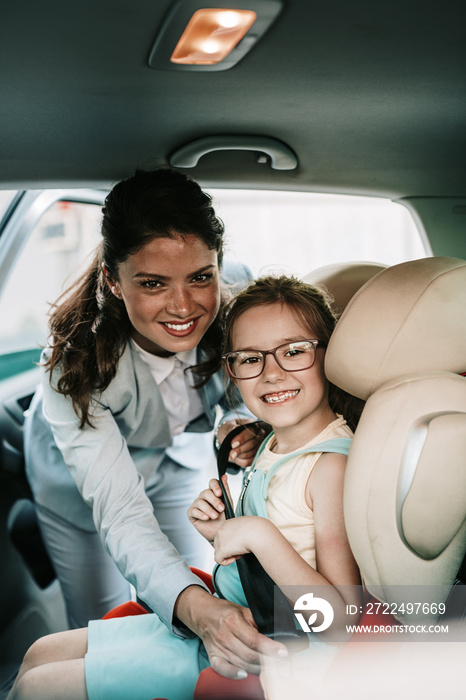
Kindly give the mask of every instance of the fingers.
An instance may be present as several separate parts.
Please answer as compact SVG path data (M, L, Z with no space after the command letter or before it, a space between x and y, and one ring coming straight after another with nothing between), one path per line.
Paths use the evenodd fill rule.
M229 455L229 461L245 469L252 464L254 458L258 448L269 431L266 425L246 418L239 418L234 420L226 421L219 426L217 430L217 439L221 445L227 434L240 425L246 426L242 431L234 438Z
M232 664L228 661L220 656L211 656L210 659L212 669L224 677L236 680L247 678L248 672L254 675L259 675L261 669L260 665L248 665L248 671L241 667L242 666Z
M231 450L229 456L229 461L233 462L241 466L249 466L253 459L262 440L250 429L246 426L244 430L236 436L231 446Z
M216 519L222 514L225 508L222 499L222 492L219 483L217 479L211 479L209 483L209 488L201 492L201 493L195 500L188 510L188 516L190 520L199 519L201 520Z
M261 653L274 657L286 656L287 652L284 645L267 638L259 633L250 610L225 600L210 596L204 590L192 585L182 593L177 602L175 614L191 628L203 641L213 668L220 674L230 678L244 677L244 673L238 676L239 671L255 674L260 672Z
M217 497L221 497L222 496L222 492L218 479L214 478L212 478L209 482L209 488Z
M260 636L255 627L255 623L246 620L244 613L249 612L239 606L235 606L222 616L221 626L211 644L206 645L212 665L216 671L231 678L238 678L238 670L256 675L260 673L260 655L253 646L258 645L256 638ZM244 673L239 677L245 677Z
M236 441L233 443L232 448L229 454L229 461L237 463L240 460L244 462L248 462L249 465L254 458L254 457L261 442L256 439L252 440L249 440L245 443L241 444Z
M217 431L217 439L220 445L228 434L230 432L244 422L244 419L235 419L231 420L225 421L218 426Z
M245 677L244 674L237 675L238 669L256 675L260 674L261 660L261 655L283 658L289 653L284 645L260 634L257 629L250 610L245 608L239 608L243 613L240 617L236 616L226 621L227 625L231 621L229 632L232 632L225 640L225 645L228 650L227 656L223 652L215 656L215 652L210 658L212 665L216 671L231 678Z

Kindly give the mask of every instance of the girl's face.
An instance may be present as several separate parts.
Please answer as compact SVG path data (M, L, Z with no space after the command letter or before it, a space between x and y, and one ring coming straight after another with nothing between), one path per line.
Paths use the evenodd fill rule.
M109 280L110 290L124 302L132 327L132 337L145 350L155 355L164 356L192 349L197 346L218 313L220 302L220 277L216 250L210 250L198 236L192 234L170 238L155 238L119 266L119 280Z
M281 452L291 451L305 444L325 428L336 417L328 405L328 383L324 374L323 365L325 349L317 347L315 362L311 368L295 372L288 372L281 369L272 354L266 355L263 372L259 377L236 381L245 403L253 414L272 425ZM316 339L314 334L289 307L279 304L255 306L244 312L234 323L232 335L232 351L243 350L271 350L282 344L297 340Z

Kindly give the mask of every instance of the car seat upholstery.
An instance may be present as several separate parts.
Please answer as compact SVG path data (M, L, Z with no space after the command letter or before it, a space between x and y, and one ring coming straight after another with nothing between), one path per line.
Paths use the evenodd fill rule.
M431 585L436 588L428 594L443 601L459 570L466 548L466 471L464 464L466 449L466 379L460 375L466 371L466 327L464 320L466 301L466 261L449 258L426 258L390 267L378 273L352 298L340 319L328 347L325 366L328 378L340 387L366 401L348 458L345 487L345 517L350 543L368 591L378 599L395 604L406 602L407 586Z
M339 315L343 312L350 300L359 289L370 279L385 268L387 266L380 263L358 262L347 262L329 265L316 269L304 276L303 280L310 284L325 288L332 298L332 307L335 313Z

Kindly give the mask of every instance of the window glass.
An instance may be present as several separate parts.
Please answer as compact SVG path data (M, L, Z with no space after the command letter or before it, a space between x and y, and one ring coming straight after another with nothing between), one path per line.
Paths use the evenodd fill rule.
M431 254L426 248L408 210L403 206L381 198L287 192L226 190L211 189L216 211L223 220L226 228L226 256L245 262L256 276L261 272L278 271L303 276L313 270L332 263L352 261L368 261L391 265Z
M255 276L268 271L291 273L302 276L317 268L332 263L350 261L371 261L390 265L431 254L426 250L408 211L403 207L384 199L286 192L211 189L215 209L226 225L226 256L246 263ZM60 201L47 210L27 241L0 296L0 378L33 366L47 338L47 316L51 305L84 268L100 238L101 209L99 205ZM0 207L5 210L15 193L3 191Z
M25 360L30 368L36 359L47 339L47 317L50 307L69 284L83 269L83 264L97 244L100 234L101 206L61 201L55 203L43 216L31 234L19 257L0 297L0 354L2 358L2 366L10 366L9 374L15 374L15 367L24 368Z
M13 199L17 191L16 190L12 191L6 190L0 190L0 223L9 205Z

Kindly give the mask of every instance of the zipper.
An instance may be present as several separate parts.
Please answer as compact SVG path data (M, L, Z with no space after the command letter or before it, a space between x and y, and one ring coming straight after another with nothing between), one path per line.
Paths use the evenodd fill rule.
M253 476L257 469L253 468L248 475L244 482L243 487L238 499L238 500L239 511L242 515L244 511L243 508L243 502L245 493Z

